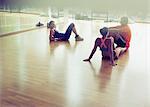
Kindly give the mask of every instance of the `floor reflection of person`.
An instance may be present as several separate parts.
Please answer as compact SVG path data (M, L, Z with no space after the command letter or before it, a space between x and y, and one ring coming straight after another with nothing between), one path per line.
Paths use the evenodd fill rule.
M129 57L129 51L128 51L124 54L126 55L121 56L120 59L119 61L118 59L118 65L120 66L115 67L115 69L112 68L114 67L110 66L109 65L108 61L104 60L101 60L100 66L99 69L95 69L98 68L91 63L93 62L89 62L90 67L94 74L94 77L95 75L98 79L100 84L99 83L100 87L100 88L103 92L104 91L106 90L108 85L109 85L109 81L110 83L115 77L115 79L117 82L118 84L120 81L121 78L122 80L122 76L121 76L125 69L128 65ZM117 71L114 78L112 75L114 70L116 71ZM113 81L114 83L116 82L114 81Z
M101 63L100 69L99 72L100 86L101 91L102 90L106 90L104 89L108 87L107 86L109 83L111 79L112 70L112 66L109 66L109 65L106 60L102 60Z

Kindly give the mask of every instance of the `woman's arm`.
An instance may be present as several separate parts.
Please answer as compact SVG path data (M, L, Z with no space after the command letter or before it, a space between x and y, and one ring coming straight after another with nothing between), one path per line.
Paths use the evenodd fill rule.
M113 66L117 65L114 60L114 50L113 43L114 45L114 40L111 36L110 38L110 43L108 48L109 48L110 55L111 65Z
M49 34L50 41L54 41L55 40L54 35L55 32L54 29L50 29L50 36Z
M95 43L91 53L88 59L82 60L85 61L90 61L90 60L93 56L96 51L97 47L98 47L100 42L100 38L97 38L95 41Z
M109 28L109 32L118 32L120 30L117 28Z

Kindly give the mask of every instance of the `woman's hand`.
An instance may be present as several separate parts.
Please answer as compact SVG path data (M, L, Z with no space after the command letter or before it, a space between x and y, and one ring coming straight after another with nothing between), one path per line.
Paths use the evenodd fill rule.
M115 63L111 63L112 66L116 66L118 64Z
M84 61L89 61L90 63L90 59L89 58L87 59L82 60Z
M49 37L50 42L51 41L55 41L55 38L50 36Z

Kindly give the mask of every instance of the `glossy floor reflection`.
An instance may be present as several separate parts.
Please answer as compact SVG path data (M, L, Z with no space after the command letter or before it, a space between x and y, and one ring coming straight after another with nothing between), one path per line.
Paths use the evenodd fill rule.
M100 21L82 21L70 20L70 21L58 24L58 30L64 31L69 23L73 21L75 23L80 35L84 37L85 40L82 42L75 42L73 33L68 42L55 42L49 43L48 36L49 32L46 28L40 29L5 37L0 38L0 101L1 107L150 107L150 75L149 60L150 48L149 50L150 42L149 44L150 24L134 24L130 25L132 32L132 36L131 47L129 51L120 57L118 61L117 60L118 65L114 67L110 66L108 61L101 61L101 54L98 49L90 63L86 63L81 60L88 57L93 46L95 38L99 37L99 28L103 26L109 26L116 25L116 23L104 23Z

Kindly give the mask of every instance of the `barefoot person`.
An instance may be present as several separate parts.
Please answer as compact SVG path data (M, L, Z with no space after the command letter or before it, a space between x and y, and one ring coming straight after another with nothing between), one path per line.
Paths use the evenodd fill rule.
M97 38L95 41L95 43L94 48L93 48L91 53L88 59L82 60L85 61L90 61L96 51L97 47L99 47L102 53L102 57L105 58L106 57L110 59L112 67L113 66L115 66L116 65L114 61L114 56L115 58L114 54L115 56L114 49L114 38L112 37L108 37L109 33L108 30L109 29L105 27L101 29L100 28L100 32L102 36L102 38Z
M72 23L70 24L65 33L60 33L56 30L56 26L54 21L50 21L49 27L50 25L50 31L49 40L52 41L58 41L56 40L61 41L68 41L72 32L73 31L75 35L75 40L78 41L83 41L83 37L82 39L78 34L74 24Z

